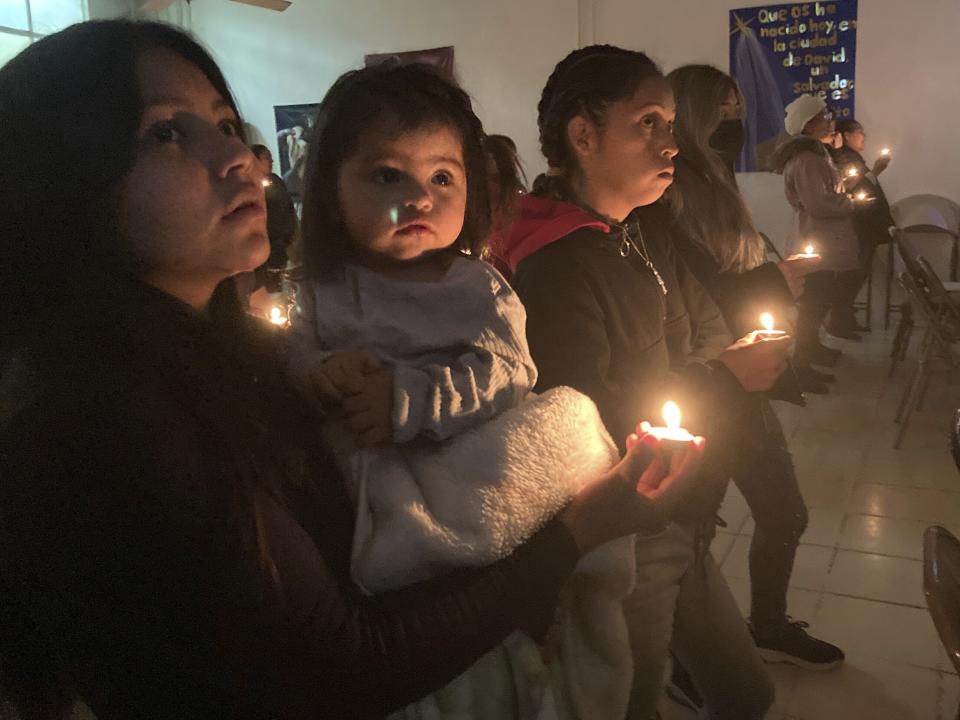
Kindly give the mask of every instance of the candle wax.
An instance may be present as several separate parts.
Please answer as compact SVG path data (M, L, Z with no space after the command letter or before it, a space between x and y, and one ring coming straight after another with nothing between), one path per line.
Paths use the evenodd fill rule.
M648 432L662 441L678 443L686 443L694 440L694 436L683 428L655 427L651 427Z

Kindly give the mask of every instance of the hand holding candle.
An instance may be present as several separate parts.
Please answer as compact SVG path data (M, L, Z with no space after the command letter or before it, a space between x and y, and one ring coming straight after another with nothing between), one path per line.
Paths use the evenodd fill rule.
M786 334L768 338L760 338L758 331L752 331L725 350L717 358L730 372L747 392L764 392L772 388L776 381L787 365L787 355L791 345L791 337Z
M757 339L770 339L783 337L787 335L786 331L774 329L774 319L772 313L765 312L760 315L760 322L763 329L757 331Z
M802 295L805 284L805 276L816 270L821 261L821 256L812 252L808 254L793 255L777 263L779 269L793 297L798 298ZM812 246L807 246L808 250L812 250Z
M683 445L693 441L694 436L681 426L681 412L678 405L672 401L667 401L664 405L662 411L665 426L659 427L650 426L649 423L641 423L641 429L664 443Z
M616 538L637 533L647 534L663 530L681 505L697 479L697 472L702 462L705 440L697 436L685 445L686 451L671 453L669 460L661 450L661 440L646 431L650 423L643 423L626 440L627 453L621 461L602 477L581 489L557 518L568 529L581 554Z
M890 163L892 155L891 149L885 146L880 152L880 156L874 164L873 171L876 175L882 172L887 168Z

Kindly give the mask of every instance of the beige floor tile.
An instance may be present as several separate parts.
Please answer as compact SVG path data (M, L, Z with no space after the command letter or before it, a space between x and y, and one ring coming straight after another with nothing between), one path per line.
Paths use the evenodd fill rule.
M822 599L817 621L818 634L843 648L846 654L873 657L933 669L941 669L942 652L936 631L926 610L868 600L825 594Z
M875 600L911 605L922 609L926 608L922 587L923 574L921 561L845 550L840 550L837 555L826 580L824 588L827 592Z
M925 488L908 488L870 483L862 483L855 488L847 506L849 513L873 515L911 520L918 520L939 524L960 524L960 494L941 490Z
M868 450L857 479L863 482L896 485L904 487L930 488L960 492L960 474L950 453L948 445L945 441L939 451L928 449L903 449L877 448Z
M922 540L923 532L931 523L927 521L902 519L856 514L849 514L847 518L838 543L839 548L909 558L917 560L922 559ZM947 527L954 533L960 535L960 524Z
M841 668L825 673L804 673L798 676L791 704L786 711L804 720L875 720L880 717L886 720L924 720L936 716L940 676L937 672L882 660L868 656L849 656Z
M731 533L718 530L717 534L713 540L710 547L711 552L717 563L721 565L732 548L735 541L738 536Z

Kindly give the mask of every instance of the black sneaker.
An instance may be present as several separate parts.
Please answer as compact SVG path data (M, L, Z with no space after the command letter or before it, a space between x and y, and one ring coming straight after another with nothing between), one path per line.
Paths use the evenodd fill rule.
M831 644L813 637L806 632L809 623L801 621L794 621L788 617L783 624L759 629L751 622L747 622L762 659L769 663L789 663L810 670L823 671L830 670L840 665L845 657L843 651Z

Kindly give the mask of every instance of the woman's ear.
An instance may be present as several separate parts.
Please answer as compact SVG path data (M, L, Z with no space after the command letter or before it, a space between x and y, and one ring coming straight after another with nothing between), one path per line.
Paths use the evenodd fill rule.
M567 140L569 145L574 153L578 158L583 158L590 155L594 152L597 142L597 129L595 124L590 120L578 114L568 122L566 129Z

